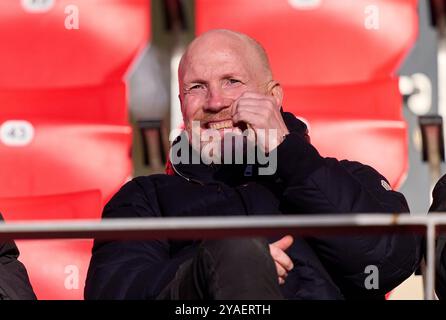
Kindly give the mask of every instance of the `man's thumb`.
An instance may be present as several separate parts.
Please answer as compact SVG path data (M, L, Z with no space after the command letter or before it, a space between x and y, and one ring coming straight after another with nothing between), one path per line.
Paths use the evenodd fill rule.
M292 236L291 235L287 235L282 238L274 243L273 244L279 248L284 251L289 248L292 244L294 240Z

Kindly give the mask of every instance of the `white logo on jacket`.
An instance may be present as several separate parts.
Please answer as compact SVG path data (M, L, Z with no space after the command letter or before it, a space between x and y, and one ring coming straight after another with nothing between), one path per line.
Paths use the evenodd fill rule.
M392 190L391 186L386 182L388 181L382 180L381 179L381 184L384 189L388 191L391 191Z

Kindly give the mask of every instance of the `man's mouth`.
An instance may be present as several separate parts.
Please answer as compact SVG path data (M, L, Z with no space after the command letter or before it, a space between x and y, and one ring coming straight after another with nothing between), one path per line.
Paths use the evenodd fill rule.
M232 120L222 120L220 121L213 121L206 123L206 127L210 129L217 130L219 130L229 128L234 128Z

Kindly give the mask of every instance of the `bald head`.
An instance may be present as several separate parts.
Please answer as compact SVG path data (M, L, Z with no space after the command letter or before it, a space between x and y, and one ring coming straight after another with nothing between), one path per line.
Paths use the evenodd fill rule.
M217 29L206 32L192 41L187 48L180 61L178 72L180 85L186 71L191 62L201 59L207 55L218 52L228 55L236 55L246 66L251 72L255 73L256 77L261 77L262 80L267 81L272 80L272 74L268 57L264 48L254 39L242 33L224 29Z

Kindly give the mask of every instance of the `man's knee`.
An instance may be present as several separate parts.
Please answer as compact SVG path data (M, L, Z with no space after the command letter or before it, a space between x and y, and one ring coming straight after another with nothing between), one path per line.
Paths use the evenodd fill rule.
M271 258L269 250L269 246L267 240L263 238L231 238L225 239L204 241L202 245L202 252L207 252L215 260L225 261L235 263L239 265L252 265L257 266L267 264Z
M262 238L235 238L231 239L205 241L201 246L196 265L203 267L200 274L206 273L209 295L217 299L278 299L282 298L278 283L276 269L269 250L268 242Z

